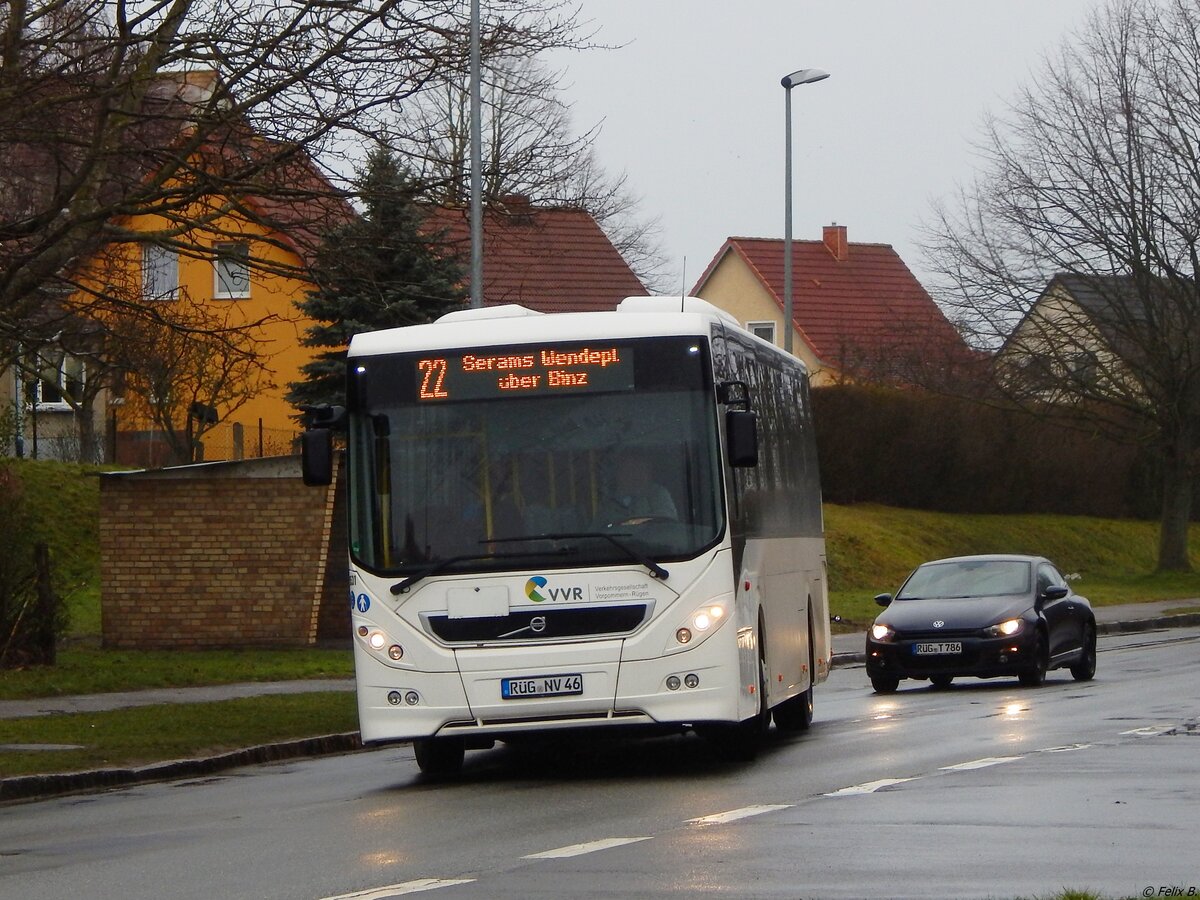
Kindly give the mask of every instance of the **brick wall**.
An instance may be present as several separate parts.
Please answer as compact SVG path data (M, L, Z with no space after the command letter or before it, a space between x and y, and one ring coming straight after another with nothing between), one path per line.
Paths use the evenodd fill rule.
M101 477L100 524L103 641L108 648L298 647L349 636L345 545L341 490L306 487L301 481L299 457L274 458L206 464L153 471L108 474Z

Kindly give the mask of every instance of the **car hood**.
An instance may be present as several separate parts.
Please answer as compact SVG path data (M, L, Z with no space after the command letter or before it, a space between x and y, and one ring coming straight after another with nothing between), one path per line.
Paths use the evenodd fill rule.
M1033 606L1028 595L998 597L978 597L957 599L929 599L895 600L875 619L879 623L888 625L898 631L930 629L936 620L945 623L940 627L949 630L959 630L985 627L1012 618L1018 617Z

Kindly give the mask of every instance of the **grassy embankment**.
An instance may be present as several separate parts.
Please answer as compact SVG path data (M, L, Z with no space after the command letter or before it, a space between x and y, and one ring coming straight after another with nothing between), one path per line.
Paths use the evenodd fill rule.
M896 591L904 577L923 560L970 553L1010 552L1040 554L1053 560L1064 574L1076 574L1072 587L1097 606L1163 600L1195 600L1200 597L1200 573L1155 573L1159 525L1155 522L1044 515L956 515L867 505L850 507L826 506L826 525L832 610L862 630L879 611L872 598L878 593ZM1200 526L1192 525L1189 550L1194 565L1200 564ZM1180 603L1190 610L1200 603Z
M1045 516L959 516L871 506L828 507L826 514L832 611L850 623L843 627L861 631L876 613L874 594L894 590L912 567L927 558L970 552L1039 552L1056 560L1064 571L1081 574L1075 588L1097 604L1200 597L1200 575L1152 575L1157 537L1156 523ZM97 544L98 484L94 469L24 461L16 465L36 512L35 536L50 543L60 590L69 608L71 625L56 667L0 672L0 700L233 682L348 676L353 669L349 650L263 650L182 652L109 650L101 648L99 553ZM97 765L115 766L219 751L234 746L355 729L354 697L348 693L316 694L0 721L0 744L75 744L79 750L0 751L0 776L42 771L70 771ZM1200 530L1192 538L1193 559L1200 561Z

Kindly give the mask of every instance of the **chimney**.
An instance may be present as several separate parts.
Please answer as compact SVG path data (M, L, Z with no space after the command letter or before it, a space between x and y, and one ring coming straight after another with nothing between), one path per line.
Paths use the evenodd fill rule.
M500 211L518 223L527 224L533 222L534 210L530 198L526 195L513 193L501 196L496 203Z
M514 215L531 213L531 199L526 195L514 193L504 195L499 198L498 203L504 211Z
M823 242L831 254L839 261L847 261L849 252L846 226L838 226L837 223L823 227Z

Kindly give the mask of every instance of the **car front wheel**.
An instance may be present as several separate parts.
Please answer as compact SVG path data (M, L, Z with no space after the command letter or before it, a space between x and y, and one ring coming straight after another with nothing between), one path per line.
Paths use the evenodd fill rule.
M1048 643L1045 633L1039 630L1033 659L1030 665L1020 673L1018 677L1021 684L1028 687L1037 687L1044 683L1049 663L1049 652Z
M892 676L881 675L871 677L871 681L873 688L876 693L885 694L894 692L898 687L900 678Z

